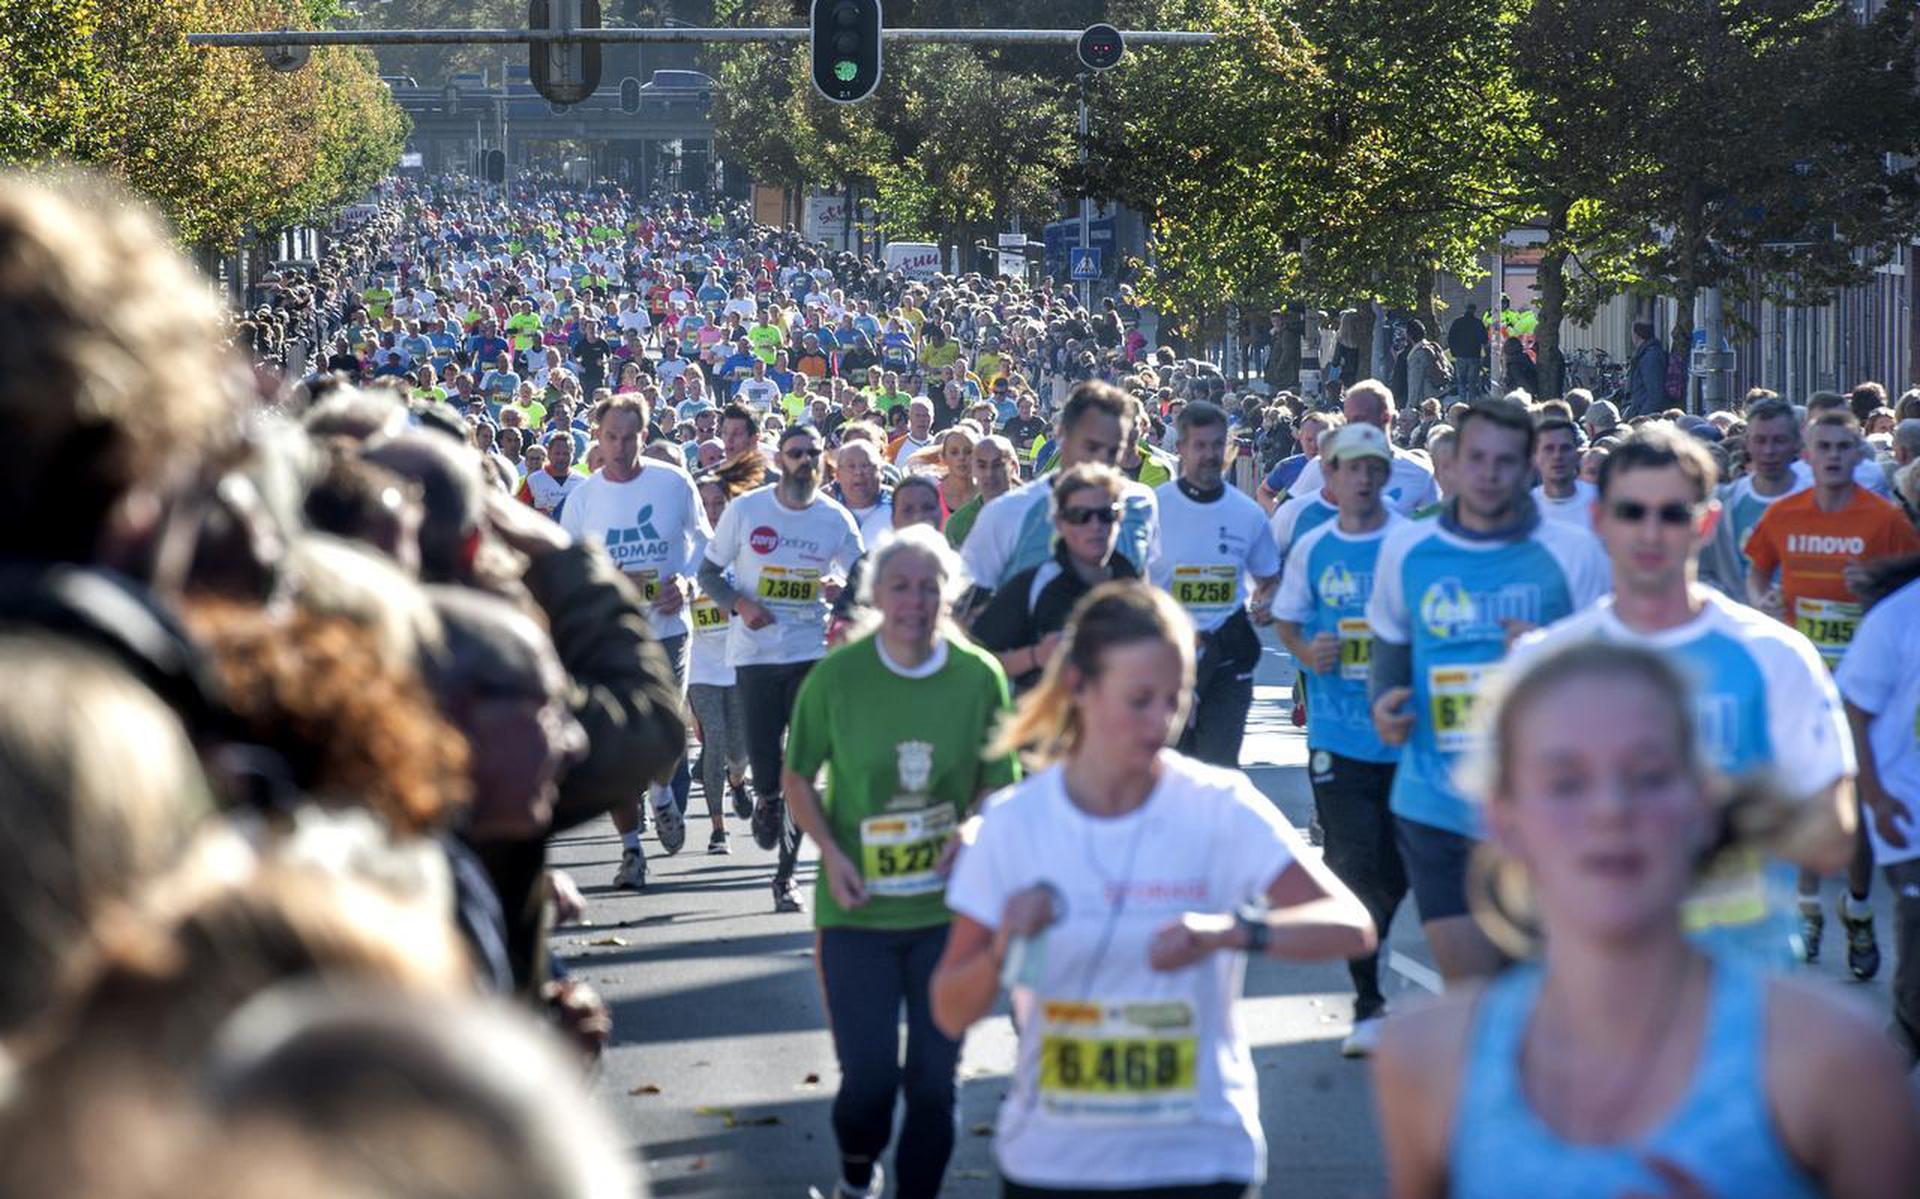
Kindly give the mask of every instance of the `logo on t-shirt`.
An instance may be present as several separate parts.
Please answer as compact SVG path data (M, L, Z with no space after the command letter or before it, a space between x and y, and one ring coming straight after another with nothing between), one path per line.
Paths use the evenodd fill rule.
M1472 591L1456 578L1445 578L1430 585L1423 594L1420 605L1421 621L1432 636L1443 639L1482 640L1503 637L1506 621L1539 624L1542 604L1538 587L1527 584L1507 584L1488 591Z
M933 760L933 744L921 741L910 741L897 744L898 772L902 788L911 793L925 792L931 777Z
M780 547L780 536L778 531L771 527L762 525L756 528L750 533L748 541L749 547L756 553L762 555L772 554Z

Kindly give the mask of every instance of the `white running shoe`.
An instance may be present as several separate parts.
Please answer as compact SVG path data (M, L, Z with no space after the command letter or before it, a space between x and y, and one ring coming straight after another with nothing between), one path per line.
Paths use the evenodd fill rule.
M1374 1016L1355 1022L1349 1034L1342 1043L1341 1052L1344 1057L1353 1058L1370 1057L1377 1047L1384 1016Z

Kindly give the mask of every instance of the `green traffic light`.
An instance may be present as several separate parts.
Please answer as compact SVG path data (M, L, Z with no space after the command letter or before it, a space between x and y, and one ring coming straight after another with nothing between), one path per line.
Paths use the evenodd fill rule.
M835 78L842 82L852 82L860 70L856 62L848 60L840 60L833 65L833 73Z

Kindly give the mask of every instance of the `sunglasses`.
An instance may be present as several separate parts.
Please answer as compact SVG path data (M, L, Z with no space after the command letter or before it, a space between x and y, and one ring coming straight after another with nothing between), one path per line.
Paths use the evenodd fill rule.
M1115 524L1120 518L1122 512L1117 504L1104 507L1093 508L1067 507L1061 509L1057 517L1066 524L1078 527L1097 521L1103 524Z
M789 450L783 452L783 456L791 460L798 461L804 459L817 460L823 457L823 451L818 449L810 450Z
M1613 517L1623 523L1634 524L1643 523L1651 513L1663 525L1678 527L1690 524L1695 517L1695 507L1680 503L1671 503L1654 507L1640 502L1623 500L1613 502L1610 506Z

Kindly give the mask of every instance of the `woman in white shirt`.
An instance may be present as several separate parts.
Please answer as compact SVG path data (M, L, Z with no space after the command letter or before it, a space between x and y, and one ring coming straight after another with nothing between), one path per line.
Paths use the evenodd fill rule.
M995 750L1026 749L1044 769L990 801L973 842L961 855L946 896L956 919L933 985L934 1019L954 1037L992 1009L1004 974L1012 985L1021 1038L1012 1090L1001 1109L995 1150L1009 1197L1127 1193L1226 1199L1257 1189L1266 1171L1254 1066L1232 1008L1243 987L1244 952L1297 959L1340 959L1367 953L1375 943L1374 927L1354 895L1302 848L1292 827L1240 772L1203 765L1166 748L1182 727L1194 676L1193 625L1168 595L1136 582L1104 583L1082 599L1040 684L1026 697Z

